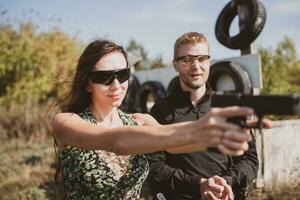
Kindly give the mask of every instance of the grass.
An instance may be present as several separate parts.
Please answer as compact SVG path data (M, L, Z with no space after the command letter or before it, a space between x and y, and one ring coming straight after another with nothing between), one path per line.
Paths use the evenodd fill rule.
M53 148L52 141L48 140L42 143L29 143L19 139L13 139L2 143L3 144L0 150L0 199L5 200L12 200L16 199L26 200L37 199L41 200L48 199L58 199L58 195L56 193L54 181L53 177L55 172L54 159L55 156Z

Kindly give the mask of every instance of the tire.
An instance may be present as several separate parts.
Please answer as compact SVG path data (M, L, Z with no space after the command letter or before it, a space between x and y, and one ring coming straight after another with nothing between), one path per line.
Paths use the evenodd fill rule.
M122 110L129 113L137 112L136 105L138 93L140 86L140 84L136 76L135 76L131 74L129 81L129 84L127 93L123 101L121 106L121 110Z
M250 79L248 73L237 64L230 61L223 61L221 62L215 63L215 64L211 66L210 71L208 82L212 89L212 90L217 91L217 81L220 77L221 75L225 74L229 76L230 76L234 83L236 89L231 92L235 93L250 94L252 90L250 89L252 88Z
M265 24L266 20L266 12L265 8L263 4L257 0L243 0L235 1L233 0L226 5L223 9L218 17L215 27L215 34L218 41L225 46L231 49L244 49L250 46L250 45L258 36L261 32ZM235 16L239 16L237 10L239 4L243 4L248 8L249 14L244 25L238 34L232 37L230 36L229 32L230 26Z
M152 94L154 99L153 98L154 102L166 96L166 92L162 84L156 81L147 81L141 85L139 92L139 112L144 113L149 113L150 110L147 105L147 102L149 94Z

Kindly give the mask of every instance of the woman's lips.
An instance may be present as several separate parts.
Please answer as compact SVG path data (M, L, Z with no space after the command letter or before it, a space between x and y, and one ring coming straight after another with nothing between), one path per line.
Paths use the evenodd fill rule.
M113 99L117 99L121 98L122 95L120 94L109 94L111 95L106 95L109 97Z

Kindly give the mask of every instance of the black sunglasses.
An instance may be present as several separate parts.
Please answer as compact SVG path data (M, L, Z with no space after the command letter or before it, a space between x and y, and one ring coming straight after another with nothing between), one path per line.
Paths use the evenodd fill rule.
M122 69L112 70L96 71L93 71L89 73L91 81L94 83L102 84L106 85L110 85L116 79L121 83L123 83L129 79L130 75L130 68L126 68Z

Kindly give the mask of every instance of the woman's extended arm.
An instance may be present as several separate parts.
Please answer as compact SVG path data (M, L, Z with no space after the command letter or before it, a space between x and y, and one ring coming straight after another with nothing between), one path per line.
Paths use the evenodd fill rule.
M183 145L190 142L190 134L178 134L185 131L181 129L192 129L187 132L193 132L194 126L189 122L164 126L155 125L157 126L125 126L114 128L104 128L94 124L89 123L74 113L59 113L54 118L52 123L55 137L58 143L59 148L63 148L70 145L76 147L86 149L98 149L110 151L119 154L135 154L162 150L166 147L172 147L180 144Z
M213 144L213 140L219 140L215 142L217 145L218 141L219 143L217 146L222 153L230 155L234 155L236 156L241 155L247 150L249 146L247 142L251 140L253 138L247 134L242 134L241 136L241 132L235 131L227 131L220 134L224 134L223 138L216 137L215 139L213 138L210 140ZM195 143L192 143L185 145L177 147L164 149L170 153L176 154L192 152L201 151L205 150L201 144L201 141L195 141ZM141 125L159 125L159 124L151 115L145 114L133 114L133 116L137 122ZM264 122L267 128L270 122ZM222 131L220 130L214 130L217 131ZM251 123L255 123L253 122L248 122Z
M243 134L239 132L232 131L228 131L224 132L224 136L222 137L220 142L217 146L221 152L225 154L230 155L238 156L244 154L244 153L249 147L248 143L244 141L249 141L252 139L250 135L250 132L245 130ZM176 154L180 153L193 152L203 150L198 143L199 142L197 142L193 144L189 144L179 147L177 147L168 149L166 150L170 153ZM268 119L263 119L263 127L267 129L272 128L272 121ZM253 126L257 124L257 120L250 120L246 122L248 126Z
M69 113L60 113L55 116L53 120L53 127L54 133L60 149L69 145L72 146L87 149L98 149L110 151L120 154L134 154L152 152L181 146L195 143L195 141L199 144L199 148L204 150L210 146L215 146L219 145L225 131L229 130L234 131L241 131L239 126L226 122L226 117L239 116L244 116L254 114L251 109L236 107L230 107L219 109L215 108L200 120L191 122L186 122L169 125L163 125L153 124L149 125L146 123L142 126L126 126L115 128L103 128L97 125L91 124L85 121L75 114ZM241 134L235 134L236 138Z

